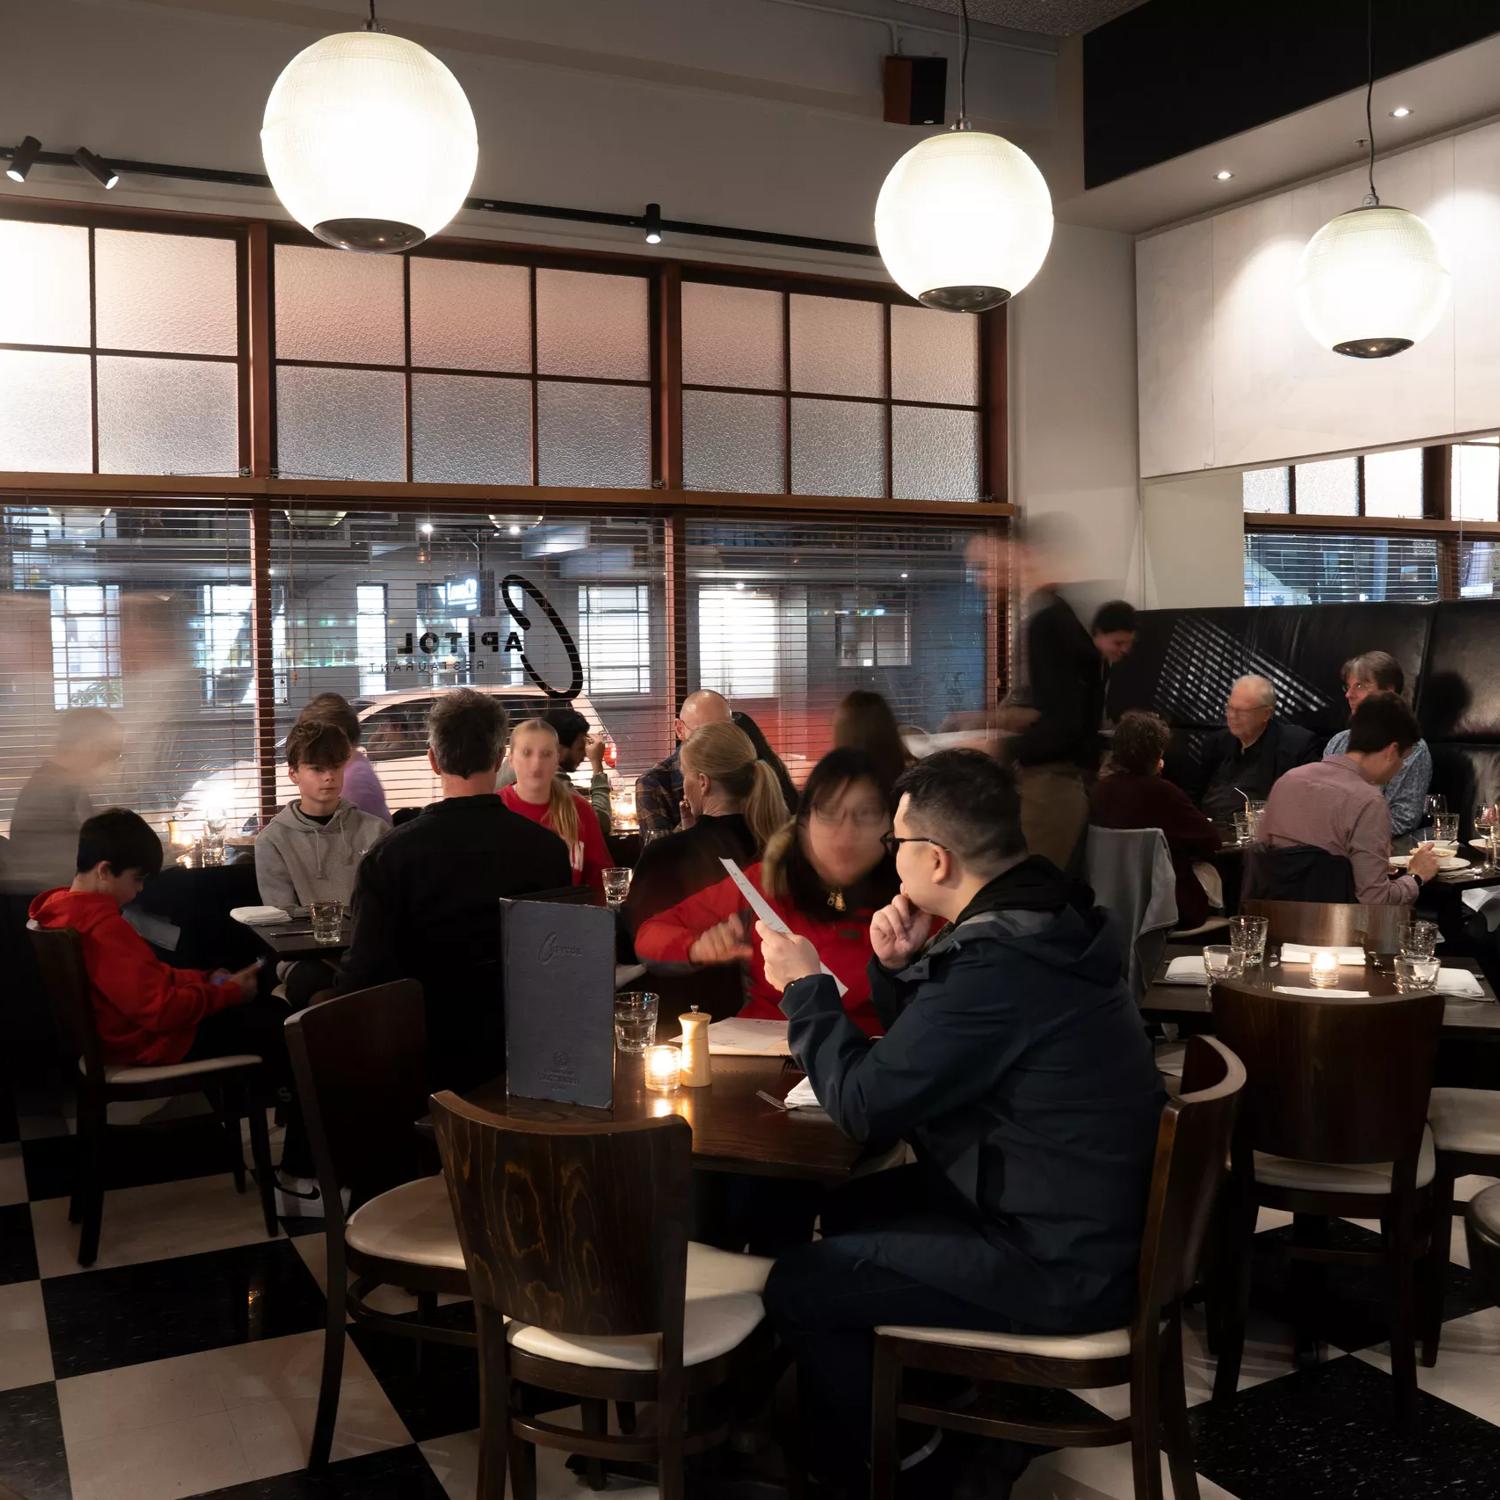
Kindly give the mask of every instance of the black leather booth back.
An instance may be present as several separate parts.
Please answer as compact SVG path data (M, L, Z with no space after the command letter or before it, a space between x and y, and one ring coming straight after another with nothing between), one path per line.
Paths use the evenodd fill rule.
M1190 764L1205 732L1223 726L1225 701L1235 677L1248 673L1264 674L1277 686L1279 715L1326 738L1348 723L1339 670L1345 660L1364 651L1382 649L1397 657L1407 676L1407 690L1434 758L1434 790L1443 793L1467 826L1477 799L1500 800L1500 601L1476 600L1429 605L1388 603L1142 611L1134 650L1111 674L1108 703L1113 718L1133 708L1153 708L1179 731L1167 768L1190 780Z

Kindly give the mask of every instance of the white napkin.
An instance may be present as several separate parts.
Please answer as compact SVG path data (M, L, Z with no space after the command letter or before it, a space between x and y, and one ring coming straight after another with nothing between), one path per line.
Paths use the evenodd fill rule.
M1367 959L1363 947L1330 947L1326 945L1311 946L1284 942L1281 949L1281 962L1291 964L1310 964L1314 952L1332 951L1340 964L1363 968Z
M289 913L278 907L261 905L231 908L230 915L232 919L245 925L254 926L271 925L291 920Z
M1477 976L1467 970L1451 968L1443 968L1439 971L1435 987L1438 994L1462 998L1484 998L1484 989Z
M1202 955L1185 955L1171 959L1161 981L1166 984L1203 986L1207 984L1207 977Z
M822 1108L813 1088L811 1078L807 1077L792 1088L785 1097L783 1102L788 1110L808 1108Z
M1276 993L1317 998L1329 996L1337 996L1343 998L1370 998L1369 992L1364 990L1346 990L1327 988L1323 989L1304 987L1278 985L1273 987Z

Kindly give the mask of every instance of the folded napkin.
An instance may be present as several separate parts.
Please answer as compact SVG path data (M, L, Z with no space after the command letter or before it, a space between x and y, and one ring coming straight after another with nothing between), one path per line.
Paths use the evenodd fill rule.
M1320 989L1316 988L1278 985L1273 987L1276 993L1317 998L1329 996L1337 996L1341 998L1370 998L1369 992L1364 990L1343 990L1331 988Z
M1171 959L1162 978L1163 983L1178 985L1191 985L1204 986L1208 982L1202 955L1185 955Z
M1313 952L1331 951L1336 954L1339 964L1363 968L1367 959L1363 947L1332 947L1328 945L1307 945L1291 943L1283 943L1281 950L1282 963L1297 964L1310 964Z
M808 1108L821 1108L810 1078L805 1078L788 1092L783 1101L788 1110Z
M279 907L260 905L238 907L231 909L230 915L233 920L249 926L271 925L291 920L290 914Z
M1435 987L1438 994L1461 998L1484 998L1484 988L1477 976L1468 970L1449 968L1441 968L1438 975Z

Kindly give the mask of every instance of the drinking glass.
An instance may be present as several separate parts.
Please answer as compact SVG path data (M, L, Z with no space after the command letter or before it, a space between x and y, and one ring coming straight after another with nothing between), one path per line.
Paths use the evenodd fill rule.
M1430 823L1434 815L1447 813L1446 797L1442 794L1428 794L1424 800L1424 820Z
M202 865L207 866L221 866L224 862L224 842L227 825L227 820L223 818L205 818L203 823L202 844Z
M659 998L657 994L648 992L627 992L616 995L614 1005L614 1026L617 1049L622 1052L639 1055L644 1053L654 1042L657 1024Z
M314 941L320 944L337 944L342 938L343 910L341 902L330 900L321 900L309 903L308 910Z
M1218 980L1237 976L1243 971L1244 953L1235 951L1230 945L1207 945L1202 950L1205 972L1210 999L1214 983Z
M1439 960L1435 957L1425 957L1403 953L1396 958L1394 969L1394 983L1398 993L1406 994L1432 990L1435 986L1440 966Z
M1496 848L1500 841L1500 803L1479 803L1474 812L1474 827L1476 835L1484 839L1486 843L1486 862L1482 871L1489 876L1500 872L1500 848Z
M1457 852L1459 815L1447 813L1435 813L1432 818L1434 852L1443 857L1451 856Z
M1231 918L1230 925L1231 949L1243 955L1242 967L1257 967L1264 963L1269 924L1267 918L1258 916L1238 915Z
M1431 921L1413 919L1401 931L1400 956L1430 959L1434 957L1438 933L1437 924Z
M628 867L608 867L602 871L603 889L607 904L612 908L620 906L626 898L631 884L632 870Z
M1251 813L1235 813L1232 818L1235 844L1239 846L1244 846L1250 843L1253 836L1253 823Z

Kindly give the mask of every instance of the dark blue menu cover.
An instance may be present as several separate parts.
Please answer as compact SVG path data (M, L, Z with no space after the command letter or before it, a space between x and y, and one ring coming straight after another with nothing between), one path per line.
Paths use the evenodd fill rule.
M615 914L606 908L567 903L501 900L508 1093L520 1096L604 1108L612 1105Z

